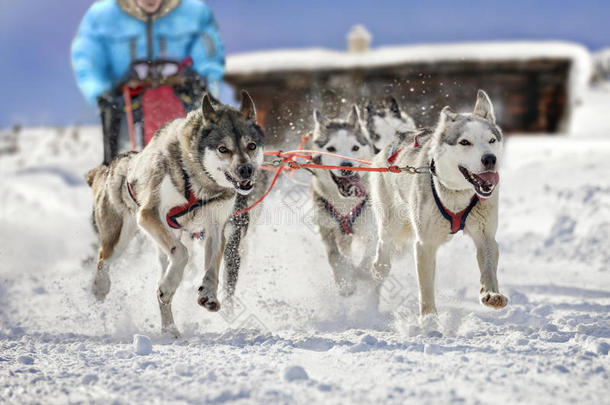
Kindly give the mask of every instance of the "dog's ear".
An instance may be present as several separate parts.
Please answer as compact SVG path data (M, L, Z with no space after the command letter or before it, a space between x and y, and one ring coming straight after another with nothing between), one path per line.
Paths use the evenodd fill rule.
M362 145L372 145L369 139L368 133L365 127L361 126L360 113L359 108L354 104L351 110L347 120L350 125L354 127L354 134L356 137L358 142Z
M241 103L239 111L243 118L247 120L251 120L256 121L256 112L254 103L249 94L246 90L241 90Z
M217 121L218 117L218 115L212 103L210 96L206 92L203 97L202 104L201 108L202 108L203 115L205 119L211 122L213 122Z
M394 97L390 96L386 101L388 106L388 108L392 114L395 118L402 118L400 109L398 103Z
M370 99L366 102L365 106L365 110L368 116L370 116L374 114L375 113L375 109Z
M441 111L441 117L444 118L449 121L454 121L458 118L459 114L454 111L450 106L445 106Z
M490 99L485 91L479 89L477 93L477 98L473 113L473 114L482 118L486 119L495 125L495 115L493 106Z
M355 104L353 104L347 119L347 122L352 126L356 127L360 126L360 112L358 106Z
M317 109L314 109L314 113L313 114L315 123L318 125L323 126L327 126L329 122L329 121L322 113L322 112Z
M316 145L321 148L329 141L327 132L325 128L329 124L329 120L318 110L315 108L313 113L314 119L314 123L313 140Z

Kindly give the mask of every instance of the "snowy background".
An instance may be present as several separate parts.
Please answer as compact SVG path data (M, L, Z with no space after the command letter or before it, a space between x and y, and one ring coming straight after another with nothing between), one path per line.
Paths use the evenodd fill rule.
M238 284L238 305L234 315L208 313L196 305L196 288L202 276L197 256L174 300L174 312L184 337L174 341L161 335L155 293L159 271L150 241L140 236L111 271L113 285L105 303L97 303L90 292L96 240L90 224L91 195L82 174L101 159L100 128L27 128L15 139L7 129L0 137L0 402L199 403L251 402L280 403L473 403L606 404L610 393L610 127L610 90L599 87L587 90L573 117L572 133L554 136L509 137L501 174L500 256L499 275L501 289L512 300L507 308L496 312L477 304L479 274L471 241L460 235L441 250L438 262L437 302L443 335L421 331L417 319L417 287L410 255L397 262L381 293L380 311L374 308L375 297L362 284L355 296L345 299L337 295L319 236L310 228L310 205L307 188L285 179L267 200L261 218L249 239L251 250ZM132 344L135 333L151 337L152 349Z

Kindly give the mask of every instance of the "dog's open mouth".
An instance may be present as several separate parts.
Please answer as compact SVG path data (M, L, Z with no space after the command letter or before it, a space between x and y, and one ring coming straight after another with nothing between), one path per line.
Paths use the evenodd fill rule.
M252 191L253 187L253 181L250 179L238 181L236 180L227 173L225 173L225 177L226 177L228 181L232 183L238 193L245 195L250 193Z
M337 176L330 170L331 177L337 186L340 193L343 197L348 197L353 196L361 198L365 196L366 194L364 187L361 182L360 176L356 172L348 176Z
M476 174L469 171L462 166L457 166L468 182L469 181L474 187L475 191L477 195L483 198L489 198L492 194L499 181L499 176L497 172L489 171Z

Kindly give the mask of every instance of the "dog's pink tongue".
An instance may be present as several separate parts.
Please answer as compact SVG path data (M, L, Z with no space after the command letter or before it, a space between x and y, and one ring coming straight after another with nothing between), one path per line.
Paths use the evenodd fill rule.
M365 196L366 196L366 192L363 186L359 180L358 182L354 183L352 183L353 187L353 193L356 197L361 198Z
M477 178L478 177L485 182L494 185L494 186L498 184L499 180L499 176L497 172L485 172L483 173L477 174Z

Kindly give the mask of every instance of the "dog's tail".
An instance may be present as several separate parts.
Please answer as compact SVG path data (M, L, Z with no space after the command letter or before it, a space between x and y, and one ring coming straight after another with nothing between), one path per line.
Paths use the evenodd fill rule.
M106 172L108 168L106 165L101 165L97 167L88 171L85 176L86 181L89 186L92 186L95 179L100 173L106 173Z

